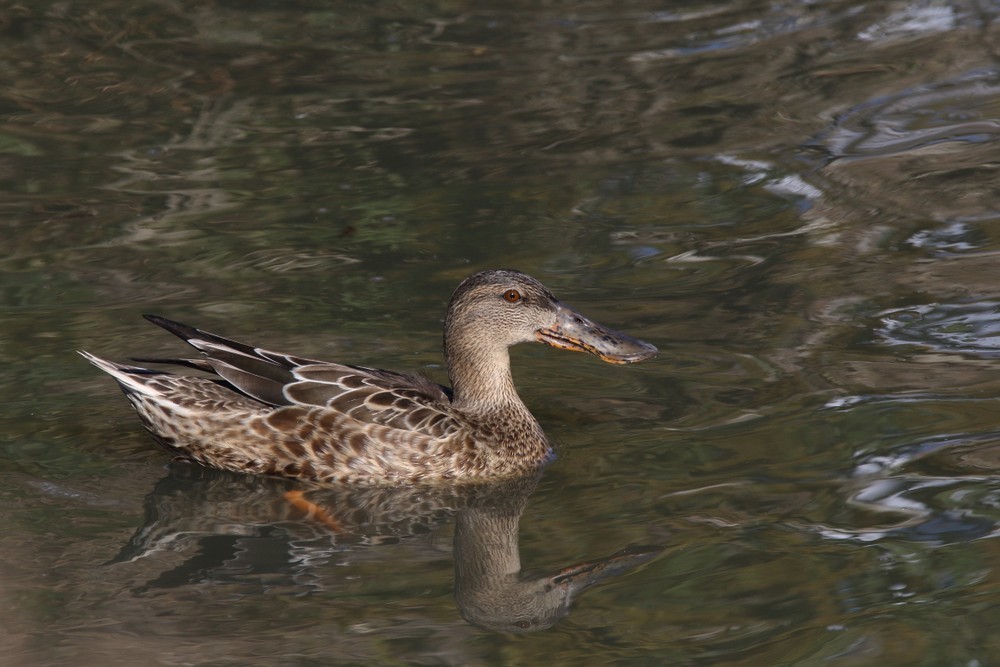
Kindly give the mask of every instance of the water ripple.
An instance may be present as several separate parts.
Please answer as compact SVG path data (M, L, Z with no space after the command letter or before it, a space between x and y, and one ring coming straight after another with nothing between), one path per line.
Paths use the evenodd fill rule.
M963 303L938 303L904 307L884 311L878 315L882 323L875 331L877 339L888 346L917 345L940 353L964 354L987 358L1000 357L1000 301L972 301Z
M869 526L823 524L816 527L823 537L868 542L889 539L943 544L968 541L997 534L1000 524L995 517L996 491L991 489L990 475L996 472L995 462L989 463L1000 432L990 431L982 433L962 433L930 437L895 448L889 452L860 456L853 472L848 502L858 511L877 518Z
M859 33L857 38L863 41L883 43L887 40L948 31L953 29L959 24L959 17L956 8L950 6L922 5L913 2Z
M928 251L937 256L950 256L972 252L981 249L984 244L984 233L963 220L953 220L933 229L924 229L916 232L906 239L904 243L914 248Z
M854 107L837 119L833 128L818 141L832 158L854 158L882 156L909 151L938 143L959 141L973 143L993 142L1000 138L1000 111L995 103L1000 96L1000 73L995 68L969 72L952 79L906 89L896 94L874 98Z

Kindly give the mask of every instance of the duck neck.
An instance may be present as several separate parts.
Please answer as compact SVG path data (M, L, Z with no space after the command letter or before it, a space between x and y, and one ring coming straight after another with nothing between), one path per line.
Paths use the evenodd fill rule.
M456 343L445 340L445 356L454 394L453 403L456 408L468 413L483 414L516 412L531 415L517 394L512 377L508 349L502 345L485 346L481 344Z

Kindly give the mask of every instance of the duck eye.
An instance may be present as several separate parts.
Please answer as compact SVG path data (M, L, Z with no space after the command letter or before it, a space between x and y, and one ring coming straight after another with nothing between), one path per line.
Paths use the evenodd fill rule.
M520 292L515 289L509 289L503 293L503 297L507 302L511 303L515 303L519 302L522 298Z

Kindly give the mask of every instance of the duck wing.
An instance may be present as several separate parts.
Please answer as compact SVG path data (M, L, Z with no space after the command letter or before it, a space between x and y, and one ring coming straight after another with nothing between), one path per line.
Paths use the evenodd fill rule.
M178 336L203 353L203 359L185 360L159 360L209 371L219 376L236 390L263 403L277 407L292 405L327 408L363 423L371 423L420 433L435 438L446 437L463 429L464 424L452 413L450 391L422 376L351 365L332 363L257 348L154 315L145 315L146 319Z
M362 422L379 424L395 428L422 433L434 437L446 437L461 429L463 425L452 413L450 397L446 389L424 377L370 368L329 363L313 363L295 367L292 372L296 380L284 386L284 395L294 404L324 406Z

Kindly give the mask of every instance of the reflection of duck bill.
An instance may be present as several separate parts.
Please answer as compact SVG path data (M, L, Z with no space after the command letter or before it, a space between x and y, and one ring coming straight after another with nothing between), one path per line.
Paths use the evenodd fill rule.
M623 574L640 566L654 559L663 552L664 547L656 545L638 545L627 547L609 556L567 567L551 578L553 584L569 587L576 593L608 579Z
M558 303L556 321L550 326L538 330L535 334L536 340L559 349L589 353L608 363L619 364L633 363L654 357L659 352L655 346L592 321L562 303Z

